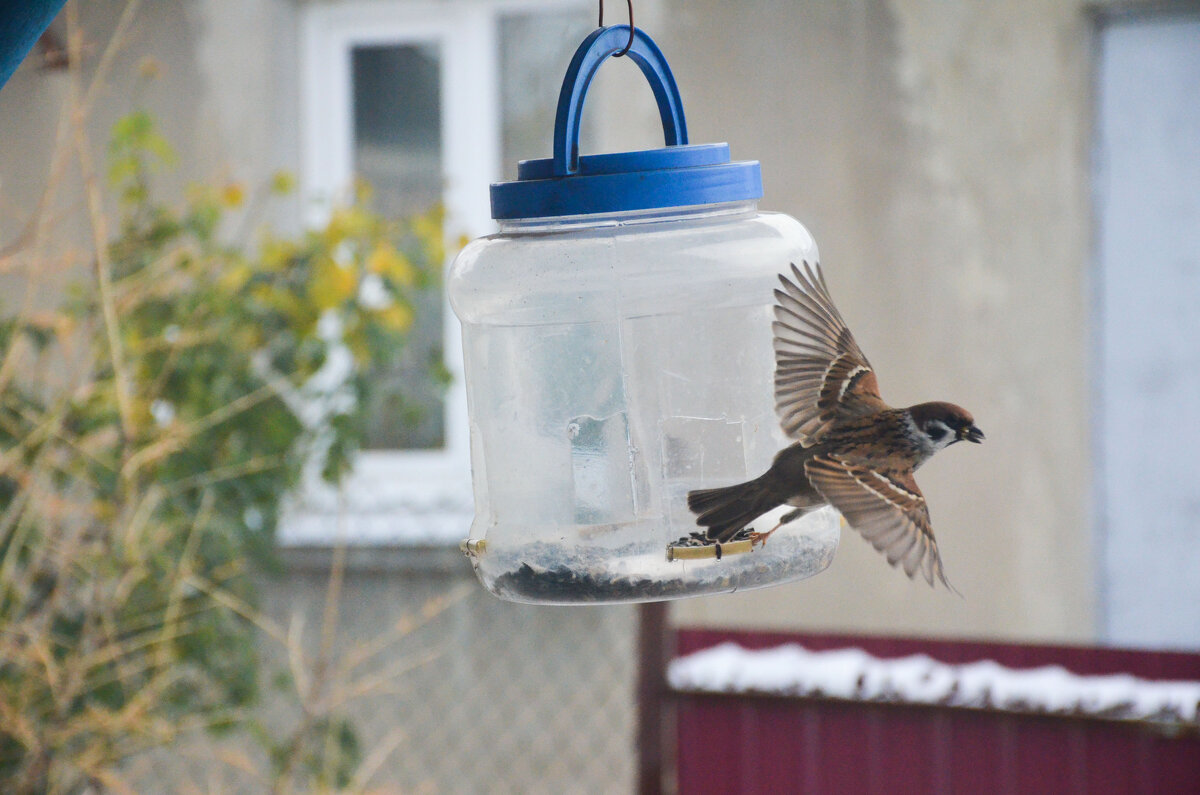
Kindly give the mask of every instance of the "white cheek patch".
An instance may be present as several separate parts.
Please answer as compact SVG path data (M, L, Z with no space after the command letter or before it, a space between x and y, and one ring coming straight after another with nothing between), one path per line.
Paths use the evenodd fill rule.
M944 449L959 440L959 436L954 430L939 422L939 426L945 430L942 436L935 444L938 450Z

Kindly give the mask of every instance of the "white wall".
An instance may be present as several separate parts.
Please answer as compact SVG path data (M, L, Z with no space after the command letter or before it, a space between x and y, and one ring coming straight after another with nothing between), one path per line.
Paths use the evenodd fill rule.
M1118 645L1200 647L1200 372L1200 15L1125 19L1105 26L1101 34L1097 86L1096 222L1097 234L1096 357L1097 520L1102 552L1100 571L1102 637Z

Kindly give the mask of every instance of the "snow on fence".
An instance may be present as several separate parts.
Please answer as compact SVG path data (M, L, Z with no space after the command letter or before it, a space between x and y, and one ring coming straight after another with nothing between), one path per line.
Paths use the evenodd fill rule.
M667 680L676 691L699 693L729 693L818 697L856 701L987 709L1196 725L1200 717L1200 681L1153 681L1130 675L1078 675L1058 666L1014 669L990 660L950 665L921 654L885 660L856 648L811 652L795 642L767 649L748 650L730 641L674 659L668 667Z

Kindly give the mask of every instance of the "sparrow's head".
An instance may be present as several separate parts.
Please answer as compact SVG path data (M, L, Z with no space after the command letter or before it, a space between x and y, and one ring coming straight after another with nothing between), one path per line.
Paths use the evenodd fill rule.
M973 416L964 409L954 404L943 402L932 402L915 405L909 408L909 413L918 431L929 440L930 454L963 440L975 443L981 443L985 437L982 431L975 426Z

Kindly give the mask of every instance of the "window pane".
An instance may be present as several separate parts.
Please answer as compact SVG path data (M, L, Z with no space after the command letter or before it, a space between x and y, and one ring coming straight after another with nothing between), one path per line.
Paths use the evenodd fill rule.
M414 45L360 46L353 49L352 62L354 133L354 166L356 174L368 180L375 189L376 210L394 216L423 212L442 199L440 76L438 48L436 44Z
M442 201L440 64L437 44L359 46L352 50L354 141L354 172L373 186L372 208L388 217L402 217L424 212ZM366 447L370 449L426 449L444 446L444 411L440 388L427 374L429 360L441 354L443 342L443 304L440 291L432 290L418 297L416 319L409 345L400 360L378 367L376 393L369 411Z

